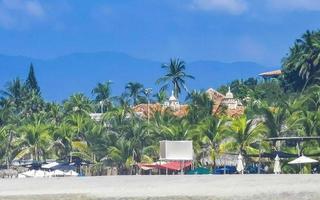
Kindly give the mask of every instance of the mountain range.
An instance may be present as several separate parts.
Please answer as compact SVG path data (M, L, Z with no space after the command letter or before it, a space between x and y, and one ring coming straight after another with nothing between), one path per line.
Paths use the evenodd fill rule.
M6 83L11 80L17 77L23 79L27 76L30 64L33 63L38 81L43 95L47 100L56 101L60 101L77 92L82 92L91 96L91 91L97 83L109 80L113 81L113 93L117 95L124 91L126 83L133 81L141 82L146 87L154 88L154 93L158 90L158 86L154 82L165 73L161 66L163 62L136 58L123 53L111 52L96 52L94 53L75 53L51 59L39 59L22 56L14 56L0 55L0 89L4 89ZM244 79L250 77L257 77L258 73L276 69L276 67L268 67L252 62L233 62L229 63L217 61L199 60L200 61L186 62L187 73L193 75L196 79L187 82L189 89L206 89L210 87L215 88L236 79Z

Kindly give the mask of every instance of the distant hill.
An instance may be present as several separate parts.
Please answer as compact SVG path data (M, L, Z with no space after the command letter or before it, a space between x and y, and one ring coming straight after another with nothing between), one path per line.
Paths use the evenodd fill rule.
M20 56L12 56L0 55L0 88L3 89L5 83L17 77L24 79L27 75L30 63L34 63L36 75L45 98L49 100L60 101L66 98L70 95L76 92L83 92L88 95L97 82L109 80L113 80L113 93L120 94L124 89L125 84L130 81L137 81L142 83L147 87L157 88L154 81L164 74L161 68L161 62L144 59L138 59L122 53L108 52L98 52L96 53L77 53L59 57L52 59L37 59ZM206 89L210 87L218 87L219 85L227 83L235 79L239 79L258 76L256 74L266 71L276 69L271 67L267 67L251 62L239 62L227 63L216 61L196 61L187 63L187 72L196 77L196 80L187 82L190 89Z

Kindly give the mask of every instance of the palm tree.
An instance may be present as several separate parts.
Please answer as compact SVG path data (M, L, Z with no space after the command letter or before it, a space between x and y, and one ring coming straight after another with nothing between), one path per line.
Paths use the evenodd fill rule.
M190 75L186 74L185 69L186 71L185 62L179 59L170 59L170 63L162 65L162 68L166 70L166 74L161 78L157 80L156 84L163 84L161 90L166 90L171 82L173 90L174 92L175 97L179 97L182 87L186 92L190 93L189 92L186 85L186 79L194 79L194 77Z
M232 121L226 133L228 135L233 139L225 142L225 143L221 145L221 150L225 151L226 150L232 150L243 155L245 155L253 153L258 153L258 144L264 136L266 132L265 126L260 122L256 120L251 119L247 119L247 117L246 116L242 116L232 120Z
M130 170L132 174L132 165L134 164L133 157L133 153L129 141L125 140L124 138L120 138L115 144L109 147L108 148L106 157L108 161L115 165L119 168L121 174L128 172Z
M2 164L5 160L7 152L6 147L6 145L7 141L6 143L7 137L7 131L5 127L0 127L0 163Z
M316 85L311 87L304 93L302 100L302 102L301 102L304 107L305 110L316 111L320 111L320 86Z
M70 125L72 128L74 132L74 138L77 140L84 140L85 138L85 133L88 129L87 130L87 125L91 122L90 117L89 119L88 115L84 115L77 113L69 115L66 119L66 123Z
M204 159L206 158L202 155L210 156L211 161L214 161L216 156L220 153L219 152L220 143L224 137L224 134L226 130L226 124L227 120L223 118L220 119L215 117L210 116L204 119L198 124L195 125L195 130L191 132L190 136L194 142L195 149L199 150L198 154L200 154L200 159Z
M21 148L19 154L15 157L18 158L22 158L28 155L31 155L32 160L40 161L42 157L45 161L47 151L48 151L52 148L54 143L52 139L52 137L49 132L49 128L46 124L42 123L43 119L39 118L40 117L36 117L33 119L33 123L28 124L22 127L21 128L20 132L21 130L22 136L20 146Z
M16 107L8 100L7 99L3 99L0 106L0 126L3 126L7 124L12 123L13 119L17 118L17 116L14 112Z
M299 118L297 121L298 125L299 124L303 135L308 136L319 136L320 130L320 122L319 124L320 118L320 113L318 112L302 111L300 115L298 116Z
M59 104L54 103L50 103L46 105L46 117L47 121L48 121L53 124L56 125L60 124L62 121L64 116L63 113L63 109L61 105Z
M6 84L6 89L1 91L1 94L6 98L10 101L9 102L16 106L17 109L21 108L23 103L23 99L24 99L26 93L26 89L22 81L18 78L17 78Z
M13 137L12 129L11 131L8 127L9 126L2 126L4 127L0 127L0 162L1 164L1 158L3 158L7 165L7 168L9 168L11 161L11 148Z
M159 91L158 93L153 96L156 98L156 102L161 103L159 104L163 104L167 99L167 93L164 91Z
M144 88L144 87L141 83L135 82L129 82L126 86L125 88L128 92L129 96L131 97L133 101L133 105L137 105L138 102L143 101L146 101L144 100L143 100Z
M90 123L88 129L88 130L90 130L85 132L85 140L87 144L88 147L96 159L98 161L102 159L105 155L108 147L113 142L113 137L114 135L112 131L108 131L107 127L103 124L99 123Z
M161 124L158 130L155 130L156 133L160 141L161 140L184 140L188 138L190 134L191 135L192 135L190 132L192 129L191 125L187 119L183 119L176 118L169 124Z
M44 101L40 95L40 92L38 92L35 90L30 90L26 95L25 99L24 100L24 105L23 114L27 116L29 116L33 114L34 113L38 113L43 110L45 105Z
M74 127L73 127L69 124L65 122L63 122L57 126L53 131L53 136L52 136L54 141L57 141L56 149L56 154L57 154L59 158L63 159L68 157L73 150L73 143L75 139L75 135L76 135Z
M293 84L296 88L304 90L308 86L311 84L318 83L319 81L317 77L319 77L320 69L320 32L308 31L301 37L303 38L296 40L295 44L290 50L289 54L283 61L284 70L285 74L285 78L289 83Z
M96 87L92 90L92 94L95 95L95 102L100 104L102 103L103 108L103 112L104 112L110 109L112 105L113 96L112 98L111 95L111 86L112 82L110 81L109 81L102 83L98 83Z
M188 118L191 123L196 123L207 117L211 116L212 115L213 105L214 102L210 99L207 93L202 91L198 91L194 90L188 95L186 99L189 101L189 105Z
M152 144L153 141L150 132L148 131L148 127L147 123L139 119L134 119L129 122L129 124L125 128L123 137L128 141L129 141L130 145L131 148L134 153L133 158L134 161L139 162L141 161L143 154L143 149L148 146Z
M69 112L74 113L87 114L91 112L92 112L92 107L91 102L88 97L81 93L77 93L69 97L69 99L64 102L64 108L66 112L71 113Z
M280 108L262 108L264 120L264 123L266 127L268 130L268 137L276 137L285 136L285 135L288 131L287 121L288 119L289 114L287 109L282 107Z

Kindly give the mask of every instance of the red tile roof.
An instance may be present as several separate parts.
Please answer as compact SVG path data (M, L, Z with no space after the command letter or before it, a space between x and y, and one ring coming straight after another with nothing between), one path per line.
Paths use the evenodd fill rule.
M239 116L243 114L245 109L243 106L239 106L235 109L228 109L224 110L222 105L222 101L225 97L226 96L222 94L215 90L211 88L206 91L206 92L211 100L215 103L214 104L212 112L215 115L220 115L225 114L231 117L235 117ZM181 105L180 104L179 109L173 110L169 108L171 107L165 107L158 103L154 103L156 104L149 104L149 111L150 117L156 112L164 112L168 109L174 115L178 117L182 117L187 115L188 113L188 105ZM140 104L133 107L133 110L137 113L141 114L144 118L148 116L148 104Z

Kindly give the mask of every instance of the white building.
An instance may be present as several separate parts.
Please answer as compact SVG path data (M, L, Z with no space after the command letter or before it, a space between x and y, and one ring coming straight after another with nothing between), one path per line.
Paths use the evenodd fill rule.
M228 90L228 91L223 99L221 103L223 103L221 104L227 106L227 108L231 110L236 109L237 109L238 106L242 106L241 102L238 100L234 98L233 94L230 89L230 86Z
M172 93L168 101L164 102L164 106L167 107L169 107L174 110L180 109L180 104L177 98L175 97L174 92L173 90Z

